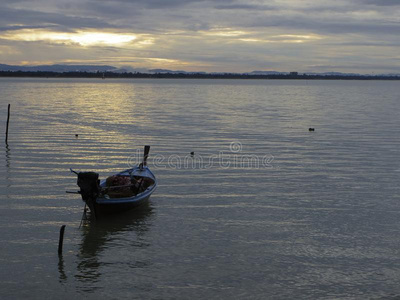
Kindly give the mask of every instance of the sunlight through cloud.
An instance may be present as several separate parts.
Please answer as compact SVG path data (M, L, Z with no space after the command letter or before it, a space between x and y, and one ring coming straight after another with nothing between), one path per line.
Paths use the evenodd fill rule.
M230 28L217 28L207 31L200 31L203 35L210 36L229 37L233 37L242 36L247 34L249 33L241 30L234 30Z
M23 29L25 30L11 31L3 33L0 38L9 40L22 41L46 41L59 44L67 44L85 46L103 45L116 46L128 44L137 39L137 36L132 34L128 34L105 32L83 31L79 31L71 33L55 32L30 29Z

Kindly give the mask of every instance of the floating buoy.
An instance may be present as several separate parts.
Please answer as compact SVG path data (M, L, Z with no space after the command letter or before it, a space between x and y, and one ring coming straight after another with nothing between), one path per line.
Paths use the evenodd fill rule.
M315 131L315 129L313 128L309 128L310 133L311 131Z
M75 134L75 137L78 137L78 134Z
M192 156L194 156L194 152L193 151L189 154Z

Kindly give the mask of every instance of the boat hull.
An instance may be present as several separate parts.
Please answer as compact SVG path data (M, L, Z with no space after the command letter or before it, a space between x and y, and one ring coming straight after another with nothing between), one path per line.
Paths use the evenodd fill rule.
M138 208L138 207L142 206L147 203L148 203L150 196L150 194L148 197L144 198L139 201L119 203L112 203L114 204L106 203L107 204L95 202L95 206L96 214L100 216L114 214L123 212Z
M136 195L131 197L115 198L97 197L93 204L87 203L91 212L95 213L96 217L113 214L119 213L135 209L139 207L148 202L150 197L155 190L157 186L157 181L154 175L147 166L141 168L138 166L131 169L126 170L114 175L125 176L131 176L131 175L144 178L151 179L154 183L148 187L143 191ZM106 180L100 181L100 187L106 187Z

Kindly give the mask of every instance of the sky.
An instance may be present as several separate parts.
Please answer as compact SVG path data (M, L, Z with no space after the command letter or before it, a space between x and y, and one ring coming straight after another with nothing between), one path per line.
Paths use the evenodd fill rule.
M369 74L400 73L400 0L212 0L14 0L0 0L0 63L15 65L74 64L109 65L119 67L214 72L288 71L309 72L339 72Z

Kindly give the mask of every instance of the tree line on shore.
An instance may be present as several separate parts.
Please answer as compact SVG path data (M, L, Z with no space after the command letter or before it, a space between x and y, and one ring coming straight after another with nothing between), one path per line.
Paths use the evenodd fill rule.
M259 74L255 75L249 74L225 73L151 73L127 72L123 73L109 72L61 72L39 71L0 71L0 77L28 77L51 78L131 78L169 78L174 79L178 78L199 79L303 79L310 80L314 79L319 80L394 80L400 80L400 75L330 75L314 74L316 75L306 74L277 74L265 75Z

